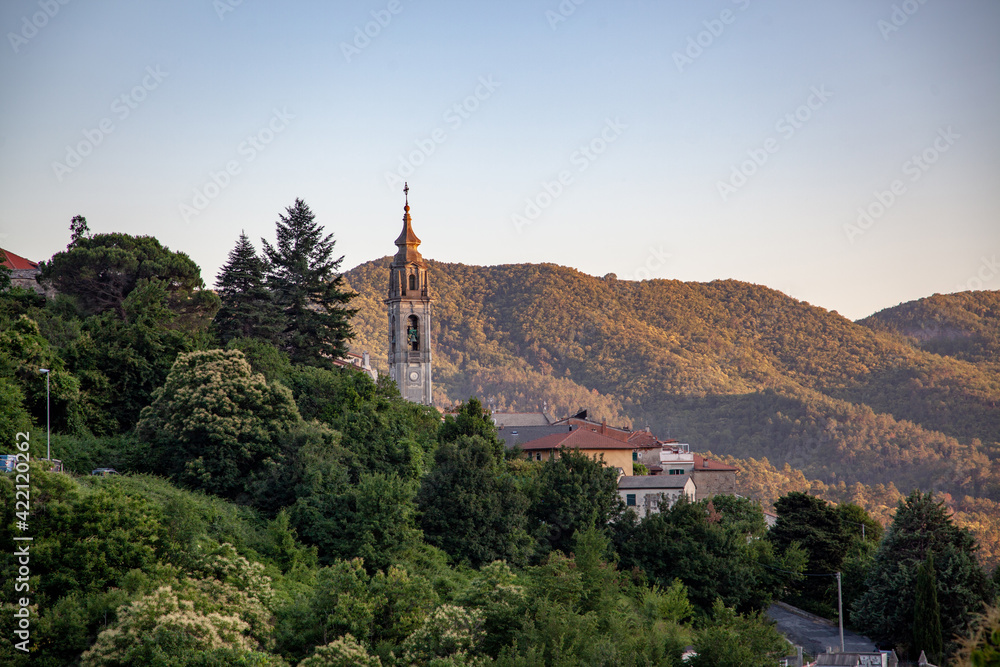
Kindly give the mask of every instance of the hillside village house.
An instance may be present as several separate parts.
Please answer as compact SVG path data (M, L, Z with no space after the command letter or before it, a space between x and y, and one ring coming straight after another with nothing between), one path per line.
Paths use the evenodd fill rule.
M689 501L694 501L696 496L696 490L694 482L690 475L650 475L623 477L618 481L619 494L626 506L636 512L640 518L670 508L683 494Z
M18 287L32 290L41 294L45 291L37 280L40 270L39 264L4 249L0 248L0 264L11 270L11 286Z
M556 456L564 449L577 450L596 459L603 460L604 464L618 469L621 475L629 476L633 474L632 468L635 445L610 437L605 434L583 427L568 425L566 431L545 436L522 444L521 449L529 460L547 460Z
M636 431L626 428L609 426L605 421L599 423L588 418L587 411L583 410L573 416L556 420L546 413L493 413L493 419L498 428L498 434L508 448L521 447L524 458L537 461L548 460L564 449L576 449L618 469L620 474L619 491L628 506L630 496L634 496L635 505L641 516L657 511L664 498L672 505L682 494L695 501L721 494L735 494L738 469L690 451L690 446L675 440L660 440L647 429ZM632 463L643 463L651 475L633 475Z

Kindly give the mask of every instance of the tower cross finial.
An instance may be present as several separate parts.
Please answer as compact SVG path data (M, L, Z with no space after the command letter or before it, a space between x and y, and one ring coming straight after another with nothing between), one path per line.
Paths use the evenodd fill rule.
M408 183L404 181L404 189L403 187L404 194L406 201L405 203L408 204L408 190L409 192Z

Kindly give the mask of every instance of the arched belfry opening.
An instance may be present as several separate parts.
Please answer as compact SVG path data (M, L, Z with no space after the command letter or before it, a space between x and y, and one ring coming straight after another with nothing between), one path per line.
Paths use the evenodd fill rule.
M431 311L432 307L426 263L417 248L422 243L413 231L408 200L409 189L407 184L404 188L405 200L403 222L403 228L396 240L397 251L391 262L389 291L385 302L388 308L389 337L389 359L390 373L404 399L427 405L432 404L431 329Z
M408 319L407 340L411 351L419 351L420 347L420 339L419 318L415 315L410 315Z

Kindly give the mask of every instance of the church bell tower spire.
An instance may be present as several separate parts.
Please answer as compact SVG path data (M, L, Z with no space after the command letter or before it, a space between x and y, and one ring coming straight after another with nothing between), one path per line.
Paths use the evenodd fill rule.
M427 264L417 248L422 243L413 231L408 200L408 182L404 187L404 205L403 228L396 240L397 251L390 265L389 289L385 302L388 308L389 340L389 353L388 358L391 376L395 381L404 399L427 405L432 405L431 330L431 311L432 301L429 288Z

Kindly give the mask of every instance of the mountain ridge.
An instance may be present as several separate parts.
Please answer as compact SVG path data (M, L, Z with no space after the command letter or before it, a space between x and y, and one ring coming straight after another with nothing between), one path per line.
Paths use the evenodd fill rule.
M442 406L475 394L499 409L534 410L545 399L556 413L588 406L595 415L678 437L720 454L786 461L828 484L844 479L873 484L891 481L904 491L916 487L964 495L1000 498L1000 375L987 361L946 356L919 347L886 324L851 320L766 287L727 279L698 284L673 280L621 281L611 274L599 278L556 264L509 264L484 267L428 261L435 306L434 335L436 399ZM362 264L344 274L349 286L358 292L355 350L370 350L377 365L384 368L385 294L389 257Z

